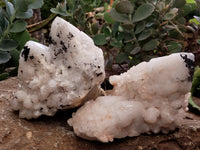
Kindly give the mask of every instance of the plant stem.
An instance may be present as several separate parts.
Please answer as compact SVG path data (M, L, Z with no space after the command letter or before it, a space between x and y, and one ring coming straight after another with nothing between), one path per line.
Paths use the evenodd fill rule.
M178 25L176 25L171 21L169 21L174 27L177 31L177 33L178 31L180 35L184 38L185 38L184 34L183 34L177 26Z
M133 37L135 42L136 42L136 45L140 47L139 43L135 35L134 31L131 33L133 33Z
M28 26L27 28L30 33L38 30L44 27L45 26L55 18L56 14L54 14L52 13L47 19L34 24Z

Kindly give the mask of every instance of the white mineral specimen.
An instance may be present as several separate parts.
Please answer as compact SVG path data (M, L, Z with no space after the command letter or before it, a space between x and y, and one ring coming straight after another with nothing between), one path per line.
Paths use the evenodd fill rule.
M36 118L42 115L54 115L57 109L64 109L78 106L87 100L97 97L101 92L100 86L99 86L104 79L105 75L104 66L104 59L102 50L95 46L93 40L84 33L79 30L72 25L61 18L57 17L52 24L49 41L50 43L49 48L43 45L32 41L27 42L21 53L20 58L18 74L19 82L19 88L15 95L13 103L14 110L19 110L19 117L29 119Z
M153 59L149 62L143 62L133 67L125 73L118 76L111 76L110 81L114 86L114 88L109 96L100 97L93 101L94 100L89 101L76 112L72 116L72 118L68 120L69 125L73 126L74 132L80 137L91 140L98 140L102 142L106 142L113 141L113 138L119 138L137 136L143 133L156 133L160 132L166 133L180 126L186 114L188 96L191 88L193 71L194 71L194 55L190 53L178 53L167 56Z

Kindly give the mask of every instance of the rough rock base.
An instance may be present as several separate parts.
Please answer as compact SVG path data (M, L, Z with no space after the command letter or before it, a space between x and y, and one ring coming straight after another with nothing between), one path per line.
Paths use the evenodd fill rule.
M12 78L7 80L0 82L0 150L29 150L27 149L36 150L56 150L54 149L63 150L76 150L80 149L85 150L98 150L102 149L107 150L149 150L200 150L200 117L188 113L188 118L186 118L184 123L181 128L167 135L163 134L159 134L149 135L145 134L137 137L120 139L113 142L104 144L99 142L87 141L75 136L72 129L67 124L67 120L71 117L71 113L75 110L70 110L59 112L53 117L45 117L43 116L38 119L33 120L19 119L17 111L14 113L11 109L10 102L13 98L13 94L17 88L17 78Z

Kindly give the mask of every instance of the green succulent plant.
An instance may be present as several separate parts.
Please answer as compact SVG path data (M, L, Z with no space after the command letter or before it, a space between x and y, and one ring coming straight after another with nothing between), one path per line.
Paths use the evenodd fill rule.
M103 1L101 0L81 0L83 1L75 0L65 0L61 3L57 3L59 4L55 7L57 8L51 8L50 10L52 13L60 15L64 17L64 18L75 26L87 33L90 34L88 31L89 31L91 26L89 23L87 15L88 12L92 12L94 8L96 8L102 5L103 3Z
M113 24L109 34L102 30L100 34L95 35L95 43L98 45L103 45L107 44L119 48L118 53L115 58L115 62L120 64L127 63L131 66L145 60L146 61L154 57L160 56L176 52L179 52L183 49L185 40L186 22L184 17L187 10L188 14L191 10L187 8L188 4L185 0L139 0L119 0L114 2L115 3L109 13L108 12L109 17L107 16L107 12L105 12L104 17L105 21Z
M17 68L18 64L19 54L24 45L30 38L29 32L26 30L27 26L25 19L31 18L33 15L33 10L31 9L36 9L40 8L43 4L43 0L14 0L11 2L4 0L0 8L0 80L1 80L7 77L8 73L3 73L5 69L9 67L13 67Z
M199 111L200 111L200 106L196 104L193 100L193 96L199 97L200 96L199 92L200 94L200 68L197 66L195 70L192 84L191 93L191 97L189 99L189 103L191 106Z

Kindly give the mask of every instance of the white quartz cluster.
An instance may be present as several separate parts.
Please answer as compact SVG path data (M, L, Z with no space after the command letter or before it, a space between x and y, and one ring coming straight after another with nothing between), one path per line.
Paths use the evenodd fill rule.
M78 106L87 100L94 99L101 94L101 89L99 85L103 82L105 76L104 65L104 59L102 50L94 45L93 40L88 36L69 23L58 17L52 23L49 41L49 47L43 45L32 41L27 42L21 53L20 58L18 74L19 84L19 88L15 95L15 99L12 103L14 110L19 110L19 117L29 119L36 118L42 115L47 115L51 116L55 114L58 109L64 109Z
M108 96L99 97L95 100L89 101L75 113L73 113L72 118L68 120L69 125L73 126L74 132L81 137L90 140L98 140L102 142L106 142L113 141L114 138L119 138L137 136L143 133L156 133L160 132L166 133L180 126L185 116L185 111L187 108L187 102L192 83L192 77L194 69L194 55L190 53L178 53L167 56L153 59L148 62L143 62L133 67L125 73L119 75L111 76L109 80L114 87Z
M68 121L69 125L73 127L74 133L83 138L90 140L98 140L102 142L106 142L113 141L114 138L119 138L137 136L143 133L156 133L161 132L166 133L180 126L186 113L188 96L189 96L192 83L192 77L194 70L194 55L190 53L178 53L163 57L153 59L148 62L143 62L131 68L127 72L120 75L111 76L109 80L114 87L111 91L107 92L107 96L98 96L102 93L100 86L105 77L103 51L95 46L92 39L69 23L58 17L52 23L49 41L49 47L43 45L32 41L27 42L21 53L20 58L18 75L19 81L19 88L12 103L14 110L19 110L19 117L29 119L36 118L42 115L54 115L58 109L65 109L79 106L84 103L86 103L76 111Z

